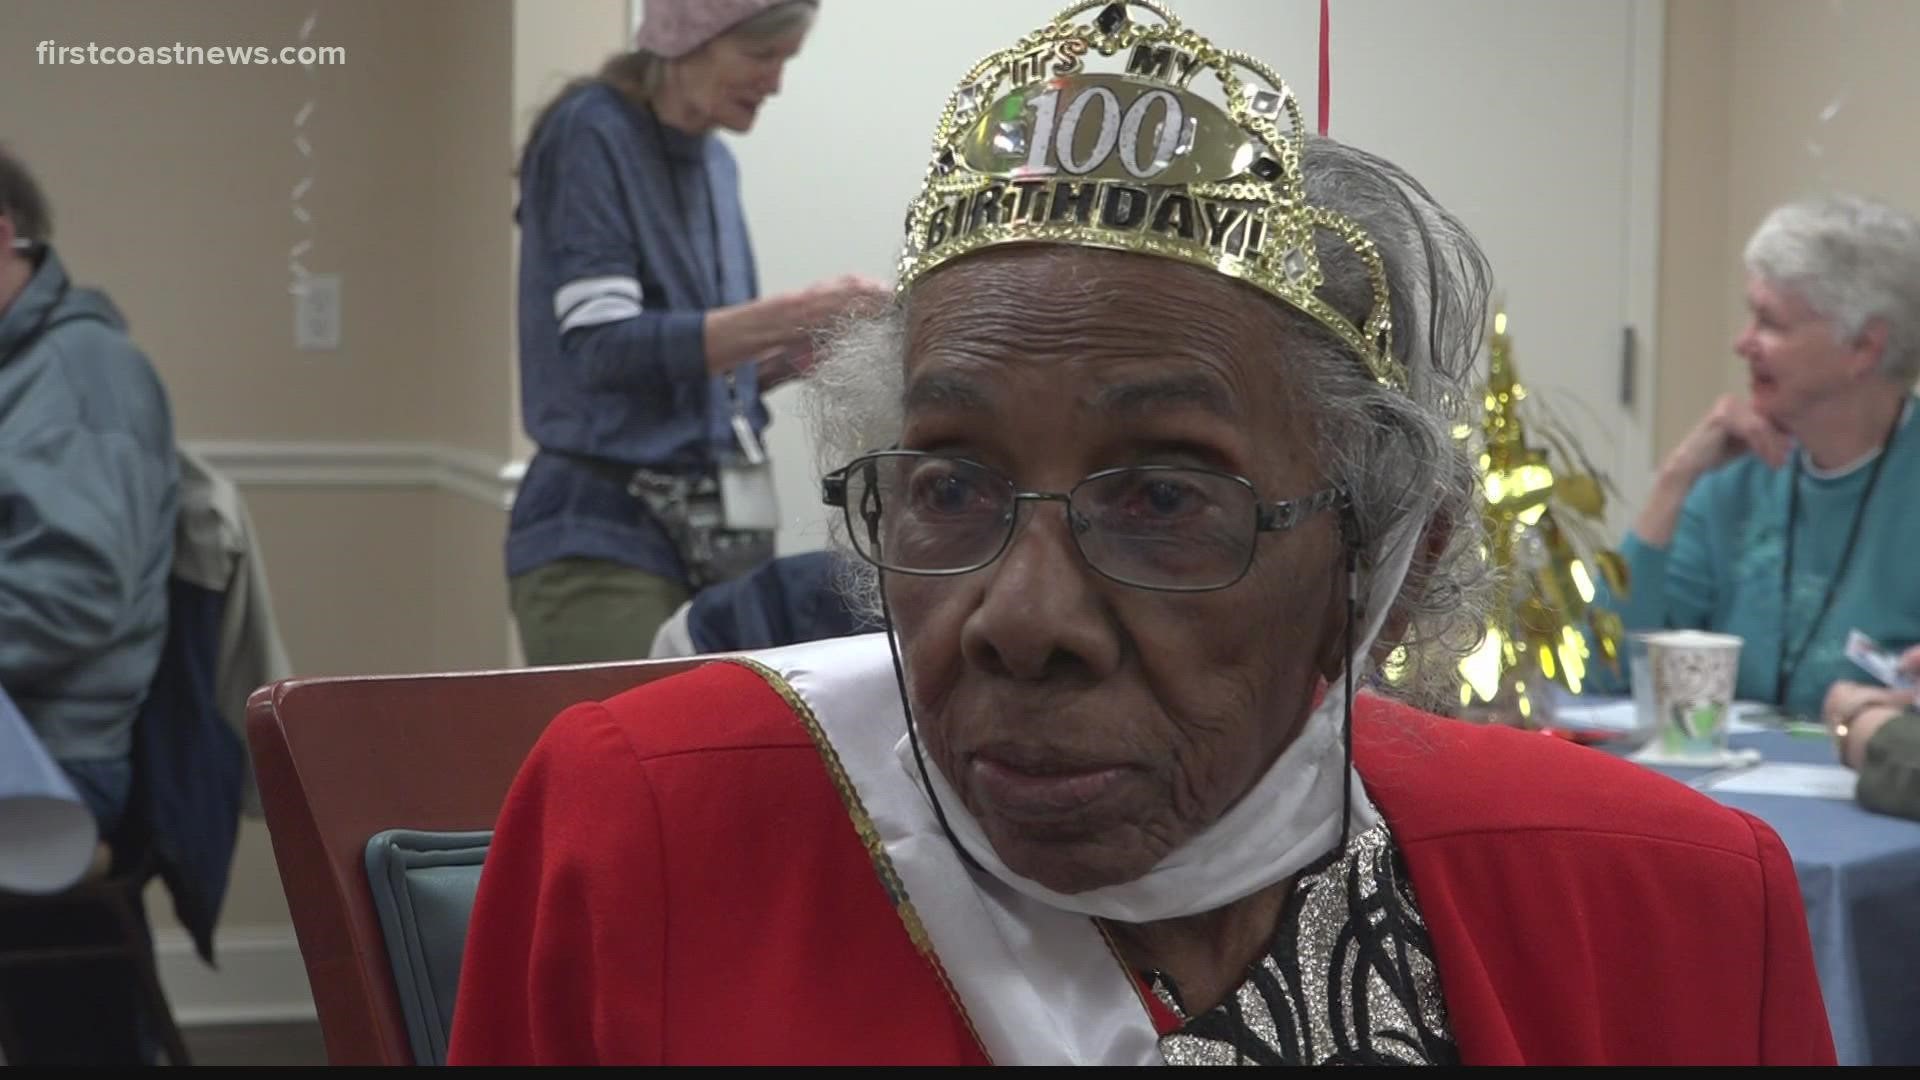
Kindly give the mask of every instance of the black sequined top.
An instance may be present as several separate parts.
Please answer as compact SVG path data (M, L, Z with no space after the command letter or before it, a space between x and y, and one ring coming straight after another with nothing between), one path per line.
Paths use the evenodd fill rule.
M1430 939L1418 910L1401 857L1384 823L1356 836L1343 852L1334 852L1301 873L1284 908L1273 945L1231 997L1199 1016L1188 1016L1172 983L1157 974L1150 979L1154 994L1184 1021L1181 1029L1160 1038L1161 1051L1169 1064L1325 1065L1459 1064L1448 1024Z

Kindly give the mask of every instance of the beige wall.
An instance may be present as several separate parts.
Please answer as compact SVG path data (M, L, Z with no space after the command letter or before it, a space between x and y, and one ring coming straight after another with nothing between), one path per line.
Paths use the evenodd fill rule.
M512 152L516 143L515 0L5 0L0 5L0 135L35 169L55 206L57 247L79 280L108 289L167 384L181 439L431 444L507 460L517 411L510 394L512 303ZM497 667L510 657L501 553L505 519L498 505L431 487L314 486L265 482L245 486L289 653L302 675ZM294 44L307 13L318 12L310 43L346 47L341 67L49 66L36 64L32 44ZM308 269L343 275L342 348L305 353L293 347L289 248L303 233L291 216L291 189L303 174L314 180L305 202L314 219ZM245 824L223 920L223 931L286 931L286 909L263 826ZM311 99L309 163L293 148L296 112ZM155 895L153 909L164 937L170 905Z
M301 671L322 674L425 669L432 664L436 623L429 586L431 549L415 539L433 534L436 504L451 497L413 490L361 491L340 489L253 487L246 494L268 565L286 647ZM244 822L222 917L222 931L288 925L287 907L263 822ZM151 912L171 912L158 885L148 899Z
M510 400L506 370L512 362L513 180L512 81L504 76L513 60L513 6L510 0L436 0L423 20L432 38L431 84L423 88L423 118L431 137L429 160L421 163L428 186L413 209L424 214L429 316L421 326L432 338L428 351L436 365L430 392L437 442L505 455L517 410Z
M1738 296L1728 250L1727 186L1729 182L1731 145L1729 126L1732 60L1731 28L1734 0L1668 0L1662 134L1661 251L1654 433L1656 457L1673 447L1732 376L1732 362L1722 330Z
M593 73L603 61L620 49L627 38L629 0L523 0L515 5L513 16L513 141L519 147L539 109L572 79Z
M34 167L54 204L59 247L79 278L109 288L169 386L182 433L317 439L400 438L411 435L428 389L426 326L420 315L425 245L393 245L393 238L422 235L416 216L427 190L427 125L383 122L416 113L431 14L448 9L440 0L403 5L347 0L321 4L314 40L347 48L347 66L315 69L310 82L296 66L40 66L30 52L33 42L155 44L294 43L308 4L215 2L147 3L107 0L11 0L6 6L0 101L6 102L7 138ZM300 353L293 348L288 255L298 235L290 207L290 189L309 170L293 148L294 118L310 91L317 105L308 122L314 186L305 200L315 219L310 269L344 273L344 347L333 353Z
M1854 190L1920 213L1920 144L1910 137L1912 105L1920 96L1920 10L1909 0L1668 0L1666 69L1657 448L1669 450L1721 392L1740 389L1744 376L1728 345L1742 322L1740 252L1746 238L1772 206L1812 191ZM1820 113L1838 97L1842 107L1827 121Z
M433 495L431 545L426 554L425 584L414 583L430 602L434 617L429 651L424 663L389 670L470 670L496 668L517 662L510 654L507 598L502 549L507 519L503 510L465 495L438 492Z
M511 0L339 0L255 2L232 0L9 0L0 13L0 39L13 54L0 61L0 102L7 103L4 137L34 167L54 204L58 246L77 278L109 289L168 385L182 438L431 442L504 454L512 421L505 372L511 358L513 23ZM347 49L342 66L77 66L34 63L33 42L148 44L292 44L308 11L319 14L310 41ZM290 247L310 234L307 268L343 275L343 343L337 351L302 352L293 345ZM303 176L314 181L303 202L314 218L310 233L293 220L291 191ZM294 147L295 130L305 131L313 156L303 160ZM294 119L308 100L315 106L302 130Z

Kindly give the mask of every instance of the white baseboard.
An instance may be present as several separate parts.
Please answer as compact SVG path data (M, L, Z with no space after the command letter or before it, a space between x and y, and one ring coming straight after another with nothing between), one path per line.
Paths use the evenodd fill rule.
M481 451L432 443L318 442L246 440L189 440L185 445L234 482L241 485L327 487L412 487L444 490L509 509L525 464Z
M166 928L155 931L155 949L160 978L177 1021L183 1027L315 1020L316 1014L304 966L292 927L223 927L215 937L218 970L206 966L196 954L190 937L182 929Z

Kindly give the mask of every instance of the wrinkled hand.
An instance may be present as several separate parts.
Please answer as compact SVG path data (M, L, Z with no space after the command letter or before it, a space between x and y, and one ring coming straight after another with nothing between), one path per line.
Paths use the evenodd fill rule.
M1776 469L1786 464L1791 448L1791 440L1786 433L1756 411L1746 399L1726 394L1669 455L1664 468L1690 480L1694 480L1747 453L1752 453Z
M1903 707L1892 705L1872 705L1863 709L1849 722L1839 725L1834 731L1839 756L1843 764L1856 770L1862 766L1867 746L1879 729L1906 711Z
M1823 704L1822 719L1834 736L1844 762L1857 769L1867 743L1880 726L1915 703L1915 692L1846 681L1833 684Z
M1848 681L1834 683L1827 693L1822 711L1822 719L1830 726L1847 722L1856 714L1868 708L1878 706L1906 707L1915 703L1914 691Z
M762 389L771 389L793 380L805 377L819 363L819 357L811 343L804 341L791 346L760 361L759 380Z

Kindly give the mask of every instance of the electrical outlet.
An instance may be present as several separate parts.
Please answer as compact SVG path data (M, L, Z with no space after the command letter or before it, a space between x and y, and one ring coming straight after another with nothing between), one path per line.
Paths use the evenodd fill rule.
M295 310L294 333L296 347L303 350L333 350L339 348L341 332L341 277L337 274L308 274L295 293Z

